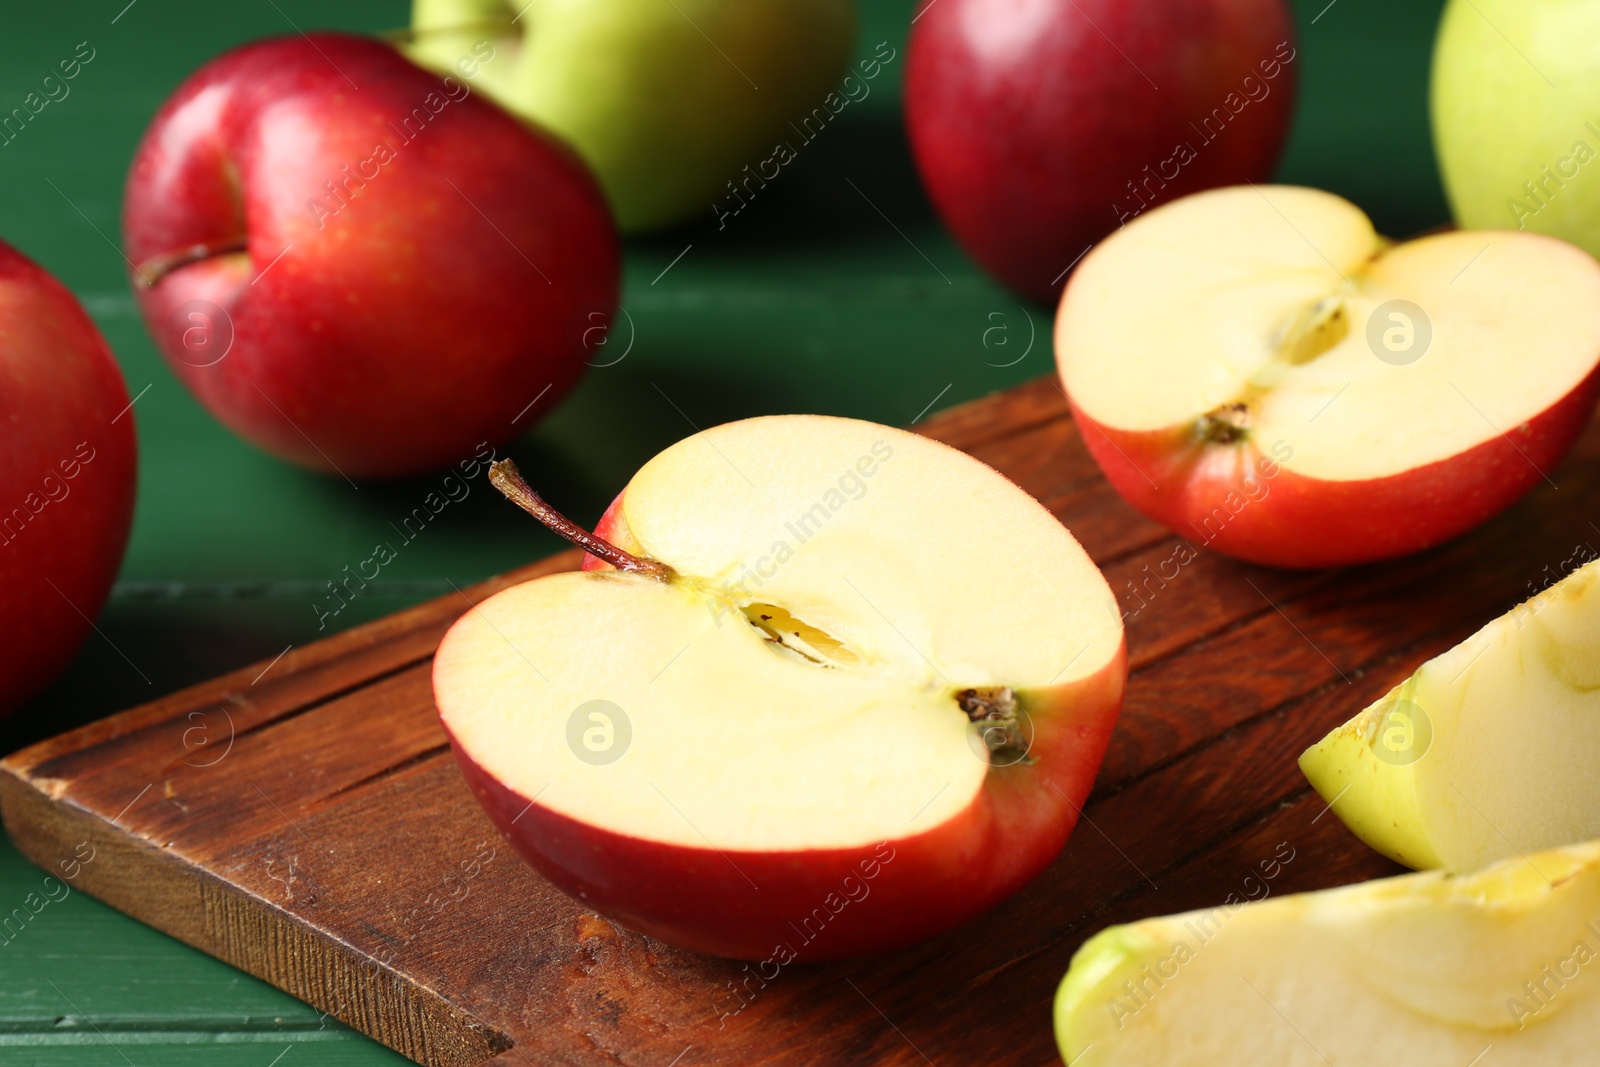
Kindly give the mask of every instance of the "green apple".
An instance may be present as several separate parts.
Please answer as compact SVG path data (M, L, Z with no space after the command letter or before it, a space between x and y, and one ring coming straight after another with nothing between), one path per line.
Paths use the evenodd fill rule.
M1304 753L1299 764L1313 786L1358 836L1382 853L1408 866L1467 871L1513 855L1600 837L1600 661L1600 561L1588 563L1418 669L1411 677ZM1576 559L1595 557L1581 545Z
M1524 229L1562 238L1600 255L1600 37L1600 7L1591 0L1450 0L1442 19L1433 59L1431 102L1434 139L1448 197L1457 223L1469 229Z
M850 58L857 23L853 0L414 0L410 56L421 64L464 77L506 107L566 138L595 172L624 231L659 229L713 211L713 204L743 186L744 168L770 156L776 140L797 141L789 123L811 118L807 140L838 111L824 103Z
M1087 941L1074 957L1055 999L1055 1030L1064 1061L1074 1067L1291 1067L1392 1064L1420 1067L1535 1067L1592 1062L1600 1037L1600 841L1508 860L1475 875L1415 874L1314 893L1236 904L1109 928Z

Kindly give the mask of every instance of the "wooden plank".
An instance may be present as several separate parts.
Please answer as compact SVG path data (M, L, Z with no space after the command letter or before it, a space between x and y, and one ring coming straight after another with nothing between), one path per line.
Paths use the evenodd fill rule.
M48 869L92 849L75 884L151 925L287 990L420 1062L439 1065L526 1064L1052 1063L1049 1000L1075 946L1104 924L1226 901L1265 860L1278 862L1269 892L1282 893L1393 873L1394 867L1356 842L1309 791L1293 763L1297 752L1526 592L1526 584L1584 542L1600 541L1582 503L1600 491L1600 432L1591 427L1574 460L1509 514L1465 538L1419 557L1341 572L1278 572L1223 559L1130 510L1096 472L1053 381L1044 380L936 415L918 429L993 464L1046 502L1105 568L1128 627L1132 673L1125 712L1082 824L1059 861L1031 886L978 920L925 944L876 958L755 975L747 965L683 952L620 928L567 899L514 857L467 794L435 718L427 673L442 632L469 604L516 581L577 565L571 552L51 739L0 762L0 811L18 849Z

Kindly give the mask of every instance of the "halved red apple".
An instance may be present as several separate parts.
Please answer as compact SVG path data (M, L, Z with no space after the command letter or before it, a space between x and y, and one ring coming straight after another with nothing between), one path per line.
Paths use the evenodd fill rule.
M1099 245L1074 272L1057 314L1056 345L1060 374L1086 444L1114 486L1133 505L1190 540L1248 560L1297 568L1345 564L1405 554L1444 541L1495 515L1548 476L1592 414L1600 381L1600 265L1585 252L1552 238L1523 232L1447 232L1396 245L1379 236L1359 208L1330 193L1294 187L1248 185L1197 194L1146 213Z
M469 784L495 823L534 866L573 897L639 931L698 951L756 960L827 959L881 950L929 937L988 908L1034 878L1060 851L1088 794L1121 703L1127 668L1121 621L1105 579L1067 530L1037 502L992 469L952 448L894 428L841 418L784 415L732 423L690 437L653 458L630 482L599 532L639 567L551 575L505 590L471 609L447 634L434 661L435 698Z

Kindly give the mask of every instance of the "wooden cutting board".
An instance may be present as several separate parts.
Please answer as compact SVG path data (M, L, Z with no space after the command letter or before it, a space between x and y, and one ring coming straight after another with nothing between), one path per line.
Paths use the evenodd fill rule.
M1334 572L1284 572L1243 565L1183 542L1123 504L1097 472L1051 378L953 409L918 428L995 466L1052 508L1104 569L1126 612L1132 672L1123 716L1084 818L1062 857L1034 884L990 913L934 941L883 957L755 974L747 965L683 952L613 925L566 898L516 858L469 797L436 720L429 684L430 657L446 628L469 604L520 580L577 565L569 552L27 748L0 763L0 810L14 843L31 859L126 913L294 994L421 1063L440 1066L604 1063L680 1067L710 1064L1055 1064L1050 1000L1075 948L1100 927L1145 916L1358 881L1399 870L1358 843L1308 788L1294 764L1298 752L1436 654L1553 578L1576 552L1599 543L1600 433L1593 425L1572 458L1506 516L1439 550L1387 564Z

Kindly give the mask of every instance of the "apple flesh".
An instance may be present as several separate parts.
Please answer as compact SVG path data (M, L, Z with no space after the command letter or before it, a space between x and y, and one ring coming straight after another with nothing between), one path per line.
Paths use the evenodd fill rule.
M134 418L119 370L101 334L70 292L48 273L5 243L0 244L0 425L5 426L5 447L0 450L0 617L9 620L5 642L0 642L0 715L9 714L49 683L70 662L104 603L121 562L132 519L137 469Z
M505 442L551 406L580 376L585 348L614 310L620 273L617 239L601 194L578 159L474 93L468 80L430 75L379 42L337 34L314 34L254 43L214 59L185 82L155 117L134 159L126 190L125 233L139 307L174 372L220 420L255 444L295 463L352 477L415 474L452 463L482 444Z
M434 661L435 698L470 787L507 838L552 882L597 911L674 945L742 959L829 959L883 950L931 936L982 912L1036 876L1061 850L1093 782L1121 701L1127 666L1120 620L1103 577L1071 535L1039 504L993 470L950 448L903 431L847 419L789 415L736 422L697 434L657 455L630 480L604 529L668 578L607 568L543 577L497 594L471 610L447 634ZM592 739L609 761L584 754Z
M1600 94L1600 68L1594 61L1593 42L1600 37L1600 7L1582 0L1454 0L1445 7L1434 50L1430 98L1434 142L1445 189L1456 221L1465 228L1526 230L1558 237L1600 255L1600 124L1593 102Z
M1076 1067L1323 1067L1329 1064L1403 1063L1411 1067L1464 1067L1477 1059L1517 1067L1588 1063L1600 1038L1600 979L1593 973L1600 906L1600 842L1505 861L1475 875L1414 874L1342 888L1152 919L1104 930L1079 949L1056 997L1054 1026L1064 1061Z
M1296 78L1293 19L1283 0L1075 0L940 0L922 5L908 45L905 97L907 130L918 170L939 213L967 252L1014 291L1039 301L1053 301L1069 268L1091 245L1150 207L1204 188L1267 179L1279 155L1292 117Z
M414 0L410 56L427 66L448 72L461 70L462 59L483 64L483 88L500 103L568 141L595 171L624 232L647 231L713 215L715 203L765 187L761 178L747 188L753 165L772 154L774 143L814 137L842 105L825 103L850 58L856 24L855 0L538 0ZM809 135L789 123L809 124Z
M1310 782L1352 830L1374 848L1408 867L1469 871L1513 855L1600 837L1600 779L1594 772L1600 752L1600 562L1591 562L1488 625L1454 648L1422 665L1411 677L1300 756L1300 765Z
M1569 449L1591 416L1600 384L1600 264L1579 249L1547 237L1513 232L1448 232L1396 245L1380 238L1359 208L1332 194L1300 187L1234 187L1197 194L1145 214L1089 253L1063 295L1054 333L1060 375L1085 442L1113 486L1134 506L1196 544L1251 561L1289 567L1334 566L1401 555L1443 542L1500 512L1541 481Z

